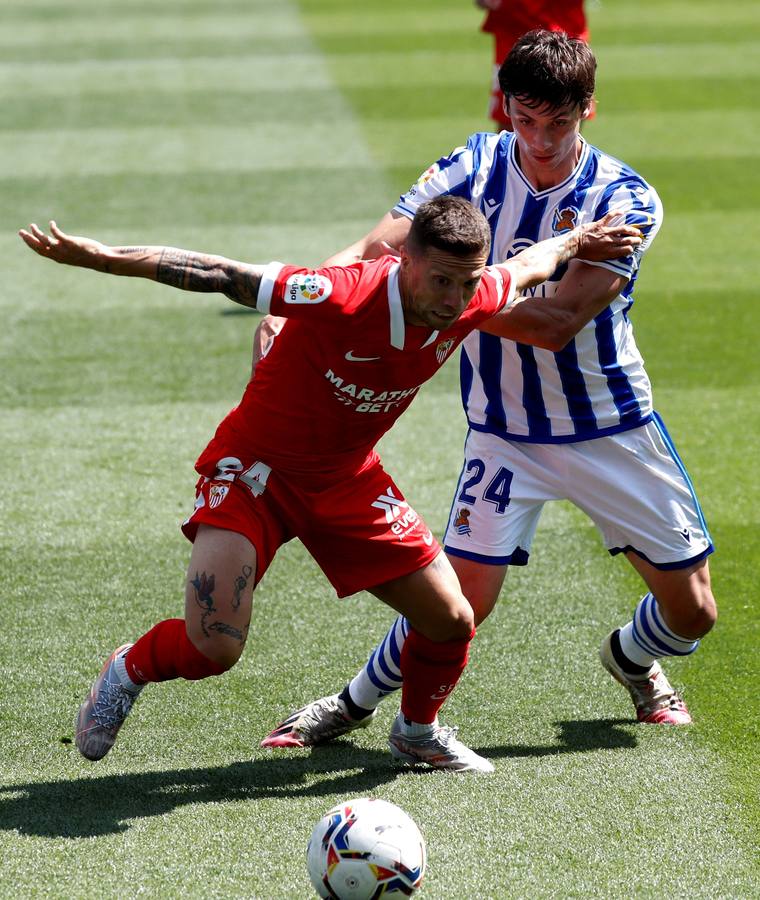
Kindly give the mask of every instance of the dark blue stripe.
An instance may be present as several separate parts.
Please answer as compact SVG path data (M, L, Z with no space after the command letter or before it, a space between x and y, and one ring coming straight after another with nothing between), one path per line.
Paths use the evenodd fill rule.
M500 213L504 206L506 195L508 164L507 149L508 145L504 140L500 140L494 150L494 155L488 179L482 197L480 208L490 224L492 236L492 245L488 261L490 265L494 262L493 251L493 240ZM488 217L489 212L496 206L500 207ZM495 206L489 206L490 202ZM497 263L503 260L496 260ZM474 171L478 170L476 166Z
M365 671L368 677L375 687L384 692L389 686L387 682L380 681L380 680L375 673L376 666L376 662L380 648L379 647L374 650L365 666Z
M656 411L653 414L653 419L656 427L667 447L675 463L682 475L685 481L693 500L701 527L706 538L711 541L711 536L700 504L693 485L683 462L680 457L663 421Z
M464 347L461 347L459 360L460 368L460 389L462 404L465 411L468 407L474 372L467 353Z
M501 338L482 332L479 334L480 352L480 362L478 368L487 402L485 409L486 420L495 427L502 428L507 428L506 412L504 407L501 386L502 360L502 349Z
M573 443L628 431L651 422L652 414L647 414L638 421L626 423L577 434L561 435L553 435L547 439L539 441L532 435L518 434L509 433L505 428L494 428L491 423L480 423L474 422L467 418L470 429L483 433L488 433L509 441L532 443L550 443L554 444Z
M550 420L547 416L533 347L516 342L515 347L520 358L523 380L523 393L522 400L527 416L528 428L531 436L537 440L551 436ZM518 226L515 232L515 243L522 241L534 243L538 241L541 225L549 198L537 199L528 193L525 201Z
M670 563L658 563L649 558L641 551L631 545L627 545L623 547L610 548L608 552L612 555L631 552L635 553L655 568L662 571L668 571L686 568L691 566L713 553L715 548L711 542L708 547L698 554L690 558Z
M386 639L389 643L390 656L396 666L400 668L400 663L401 649L397 642L396 633L398 622L397 618L392 627L391 632L387 635Z
M697 647L694 647L687 651L681 651L662 641L654 632L649 624L643 611L639 605L634 616L634 633L638 632L639 637L643 643L648 643L653 647L658 649L663 655L672 656L682 656L689 655Z
M449 555L458 557L474 561L488 565L515 565L520 566L527 565L529 557L529 552L517 547L512 553L505 556L489 556L459 549L454 547L445 546L445 552Z
M641 409L628 379L618 361L613 330L613 313L609 307L595 318L599 361L602 372L606 378L607 384L620 417L621 424L641 420Z
M576 346L574 338L565 348L554 354L559 375L575 430L577 432L595 428L597 423L593 408L578 361Z
M649 598L646 602L647 609L658 628L674 643L687 646L689 649L687 653L693 652L699 642L696 640L689 640L681 638L674 633L663 621L659 612L657 602L651 593L646 596Z
M532 439L536 441L543 441L551 436L551 430L550 421L547 415L541 388L541 383L533 347L516 342L515 346L521 361L521 368L523 384L522 402L526 412L528 429Z

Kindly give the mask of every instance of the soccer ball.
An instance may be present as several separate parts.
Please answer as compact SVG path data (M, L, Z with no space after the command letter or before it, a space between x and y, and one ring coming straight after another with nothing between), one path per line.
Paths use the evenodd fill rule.
M336 900L370 900L380 897L386 900L411 896L421 884L426 866L426 852L423 838L415 822L397 806L379 799L360 798L343 802L329 810L314 828L307 849L307 865L311 880L319 896Z

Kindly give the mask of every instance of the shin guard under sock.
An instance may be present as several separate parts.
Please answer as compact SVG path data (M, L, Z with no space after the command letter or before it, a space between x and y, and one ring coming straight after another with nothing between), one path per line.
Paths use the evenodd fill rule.
M159 623L139 639L125 656L125 666L130 679L136 683L157 682L169 680L179 677L189 680L197 680L221 674L227 669L200 653L187 636L184 619L170 619Z
M401 709L405 718L417 723L431 723L435 721L438 711L457 683L467 663L469 646L475 631L466 639L442 642L433 642L411 627L401 653L400 667L403 679Z

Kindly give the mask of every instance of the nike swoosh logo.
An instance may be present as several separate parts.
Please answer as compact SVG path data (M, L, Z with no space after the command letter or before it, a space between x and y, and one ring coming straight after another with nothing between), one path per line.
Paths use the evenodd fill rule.
M429 546L432 544L433 538L432 534L429 530L423 537L423 540L425 544Z
M374 357L361 357L355 356L351 350L345 354L345 359L348 361L355 362L372 361L380 359L378 356Z

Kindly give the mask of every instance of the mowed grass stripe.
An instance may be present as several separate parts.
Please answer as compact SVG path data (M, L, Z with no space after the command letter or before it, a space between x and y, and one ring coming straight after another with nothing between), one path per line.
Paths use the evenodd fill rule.
M282 122L282 109L287 109L291 122L340 116L345 109L345 101L329 88L287 89L252 85L234 90L183 89L179 84L172 90L157 86L147 102L136 102L133 92L121 91L60 97L37 94L5 99L0 130L45 130L50 128L160 126L184 125L196 118L209 125L251 125L270 120ZM658 97L658 113L712 110L716 109L752 111L755 98L760 90L760 78L675 79L670 82L668 94L662 96L662 80L641 78L634 86L627 82L603 82L597 92L600 120L610 113L649 113ZM437 85L398 87L391 91L382 85L346 86L344 93L354 110L365 120L387 120L388 102L393 101L393 120L407 122L461 113L477 118L477 127L486 128L484 84L463 84L445 81Z
M142 11L133 12L127 7L100 13L91 9L71 10L63 22L46 19L16 22L11 29L4 29L0 35L0 51L15 47L26 47L37 52L59 44L100 43L104 50L111 44L130 42L139 47L144 41L147 47L160 38L172 41L209 39L210 43L225 39L239 40L245 38L263 44L271 40L269 54L275 52L282 37L290 37L298 41L298 46L306 46L311 42L294 16L283 16L280 11L270 6L251 9L246 15L239 11L232 13L210 12L207 6L202 12L185 11L180 14L158 10L149 16ZM4 17L0 11L0 24Z
M231 90L164 90L158 86L144 102L136 102L134 95L128 91L59 97L34 95L7 99L4 103L5 118L0 123L0 130L41 131L63 129L112 127L123 130L134 127L187 127L190 123L197 128L200 121L207 127L259 127L266 122L275 122L285 127L283 108L288 110L288 119L295 132L311 120L333 119L342 128L346 110L345 101L330 88L280 90L251 85L247 89Z
M99 93L133 89L147 82L165 89L241 90L255 83L287 90L302 86L306 90L327 87L324 73L310 55L298 54L285 60L277 55L255 54L221 58L202 57L191 60L173 60L99 61L93 78L93 62L27 64L13 63L0 64L0 96L12 96L22 91L55 96L72 92ZM451 80L483 87L488 83L488 70L484 74L483 51L460 52L455 48L444 51L420 51L410 48L403 52L350 53L332 58L331 69L338 79L356 86L375 86L381 81L391 88L408 85L441 85L441 72L449 72ZM644 45L634 48L599 48L600 66L613 73L609 80L636 81L642 74L642 59L648 60L643 72L648 79L682 77L684 71L696 69L702 77L757 77L760 73L760 42L749 41L737 46L716 44L691 45L681 53L664 45Z
M156 228L187 226L195 222L213 226L250 225L252 221L262 223L308 225L316 231L331 227L343 217L353 220L365 219L370 225L391 205L386 198L395 199L386 184L384 173L363 168L339 170L306 167L289 172L270 171L258 177L244 171L196 172L183 175L169 174L145 174L137 170L117 176L105 175L0 179L4 209L0 228L14 231L29 220L45 222L58 216L63 227L69 222L72 233L107 228L133 229L135 234L156 233Z
M177 126L166 128L96 129L63 129L41 132L0 132L0 168L6 177L28 178L41 171L56 171L59 176L88 174L99 175L129 172L178 174L196 172L234 171L254 177L265 172L301 170L319 161L319 169L370 168L372 163L366 147L357 141L354 123L343 117L335 121L315 118L303 123L292 121L278 122L272 119L242 127Z
M284 62L279 55L248 54L229 58L197 57L189 60L171 59L124 61L80 61L73 63L0 64L0 96L15 96L20 92L54 97L72 95L86 98L88 94L111 93L126 91L142 94L147 83L162 91L183 90L250 90L251 85L258 85L269 91L324 90L333 86L320 58L312 54L304 54ZM149 101L150 91L143 96Z

